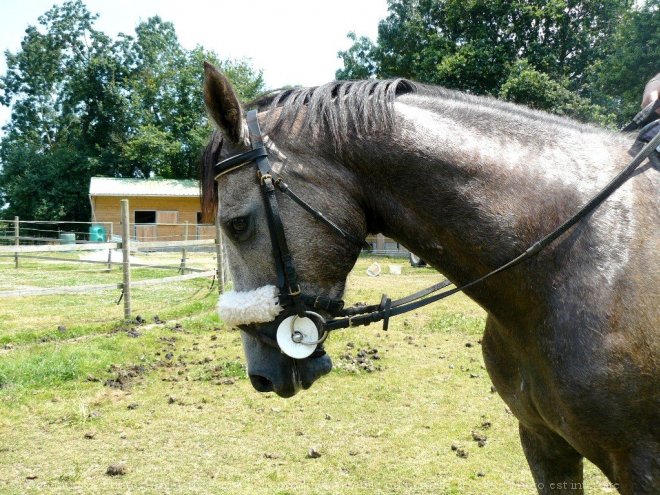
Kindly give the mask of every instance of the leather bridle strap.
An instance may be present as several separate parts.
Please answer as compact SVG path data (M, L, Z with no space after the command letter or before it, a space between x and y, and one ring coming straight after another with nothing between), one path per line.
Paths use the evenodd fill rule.
M281 177L279 177L274 181L279 190L285 194L306 211L312 215L316 219L326 224L340 236L363 248L370 249L371 245L364 240L361 240L338 226L330 220L321 212L315 209L291 190Z
M620 130L623 132L630 132L640 128L658 118L657 117L656 113L660 108L660 98L649 104L634 116L630 123Z
M275 263L280 294L287 296L292 302L297 315L304 318L306 309L304 303L300 297L301 293L293 260L284 233L284 229L276 196L276 191L270 165L264 145L257 118L257 110L252 110L247 113L247 121L252 149L255 153L255 160L258 170L257 174L260 181Z
M389 306L392 309L422 298L446 287L452 284L448 279L445 279L440 282L429 287L394 301L390 301ZM348 307L337 313L338 316L346 317L350 316L352 317L357 315L383 310L385 303L383 299L379 304L373 305L363 305Z
M262 146L237 155L232 156L218 163L214 167L214 177L227 173L249 163L253 162L259 158L268 156L266 148Z

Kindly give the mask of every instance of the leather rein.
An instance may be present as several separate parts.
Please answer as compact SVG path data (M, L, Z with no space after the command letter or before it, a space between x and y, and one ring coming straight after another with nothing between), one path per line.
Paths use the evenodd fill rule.
M253 162L257 164L257 174L264 204L277 276L278 300L284 311L275 323L289 316L305 319L310 318L318 331L318 339L304 340L301 334L296 334L291 323L292 341L314 347L314 351L306 354L315 357L324 353L322 344L330 331L369 324L382 321L383 329L387 330L390 317L412 311L474 286L535 256L600 205L629 178L632 174L660 145L660 132L647 142L641 140L644 130L640 134L632 148L636 155L615 177L563 224L536 242L515 258L484 275L463 285L435 294L452 283L446 279L432 286L400 299L393 301L384 294L379 304L353 306L345 309L343 300L317 295L302 294L294 262L288 247L276 194L277 190L286 195L316 219L326 225L339 236L361 247L371 248L365 241L341 228L321 212L311 206L291 190L281 177L272 170L257 118L257 110L250 110L246 115L251 145L251 150L226 158L215 165L215 178ZM253 324L240 327L262 342L291 355L276 339L259 330ZM629 131L646 123L656 109L660 108L660 99L642 110L623 131ZM332 317L327 321L318 311L328 314Z

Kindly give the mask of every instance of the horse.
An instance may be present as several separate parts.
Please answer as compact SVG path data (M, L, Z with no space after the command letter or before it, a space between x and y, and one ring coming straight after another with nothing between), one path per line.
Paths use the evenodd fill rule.
M352 239L380 232L400 242L457 285L476 279L512 259L572 215L624 167L634 138L517 105L400 79L333 82L317 87L274 92L252 103L257 124L250 124L228 78L210 64L205 65L204 97L207 111L216 128L204 153L202 171L202 205L206 215L216 215L224 233L236 295L276 284L283 274L274 259L277 241L261 188L270 175L242 163L215 177L215 163L250 151L255 135L248 125L263 125L264 147L275 173L329 221L321 221L276 189L283 231L301 292L339 300L362 247ZM660 228L659 175L653 164L645 163L598 207L534 257L463 291L488 312L481 346L487 371L500 396L518 419L521 444L539 493L583 492L583 457L595 463L622 494L652 494L660 490L660 308L658 304ZM240 325L249 378L255 390L290 397L331 370L331 360L323 351L296 360L271 344L279 322L273 316Z

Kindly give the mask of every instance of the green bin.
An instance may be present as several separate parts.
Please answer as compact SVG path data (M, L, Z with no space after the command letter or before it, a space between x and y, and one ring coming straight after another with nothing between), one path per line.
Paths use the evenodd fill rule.
M106 228L102 225L95 224L89 227L89 242L105 242L106 238Z

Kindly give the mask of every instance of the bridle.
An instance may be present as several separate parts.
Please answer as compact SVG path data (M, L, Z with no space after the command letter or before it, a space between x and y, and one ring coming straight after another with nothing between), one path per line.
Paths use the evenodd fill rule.
M660 144L660 132L648 142L640 142L639 136L632 149L636 154L630 163L620 172L597 194L566 221L515 258L486 274L466 284L438 293L442 289L452 284L449 280L444 280L428 288L394 301L384 294L379 304L361 305L345 308L343 300L317 295L305 294L301 291L294 262L288 246L277 198L277 191L283 193L319 221L327 226L339 236L358 246L370 248L369 244L337 225L321 212L311 206L291 190L281 177L272 170L257 117L257 110L251 110L246 114L251 150L225 158L214 166L215 178L253 162L257 164L257 174L264 204L277 276L278 301L284 311L275 321L278 329L276 339L252 325L240 326L243 330L265 344L276 348L296 359L324 355L323 343L330 331L383 321L383 329L387 330L390 317L412 311L472 287L533 257L595 209L629 178L634 171ZM635 117L638 128L660 105L659 100L646 107ZM331 316L327 320L321 313ZM623 131L632 130L628 125Z
M250 110L246 116L251 146L249 151L226 158L215 165L215 178L253 162L257 164L257 177L259 182L266 214L276 272L279 304L285 310L280 319L292 316L302 319L311 319L317 329L322 330L326 320L320 315L319 311L332 315L341 314L344 304L343 300L317 295L303 294L298 281L298 277L285 234L276 194L277 189L285 194L316 219L326 225L341 237L360 247L370 248L369 244L334 223L321 212L311 206L291 190L281 177L276 174L272 169L257 118L257 110ZM241 328L266 344L280 348L276 340L250 326ZM319 336L312 340L305 340L304 345L318 347L318 352L323 352L321 344L327 336L327 332L319 331ZM292 335L293 343L302 344L302 334ZM295 319L291 321L292 328Z

